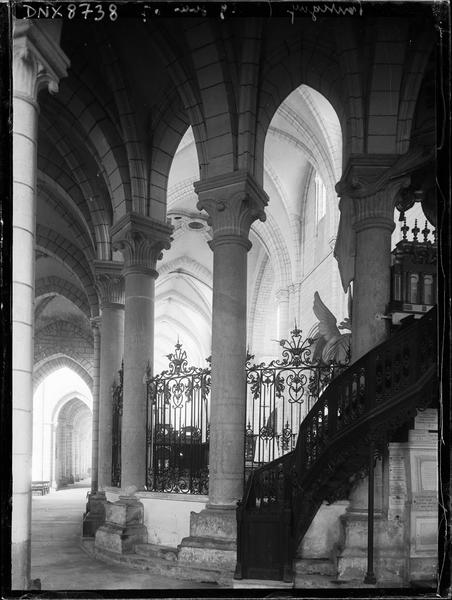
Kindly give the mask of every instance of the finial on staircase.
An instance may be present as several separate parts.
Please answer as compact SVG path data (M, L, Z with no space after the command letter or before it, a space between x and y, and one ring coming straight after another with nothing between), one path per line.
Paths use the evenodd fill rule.
M424 243L427 243L428 241L428 236L430 232L430 230L428 227L427 220L425 220L425 223L424 228L421 233L423 234L424 238Z
M401 228L401 231L403 235L403 238L402 238L405 242L407 239L407 232L409 231L409 227L408 227L406 222L406 218L404 215L403 220L403 224Z
M417 219L415 219L415 224L413 228L412 229L413 237L413 241L416 242L418 241L418 234L420 231L420 230L417 223Z

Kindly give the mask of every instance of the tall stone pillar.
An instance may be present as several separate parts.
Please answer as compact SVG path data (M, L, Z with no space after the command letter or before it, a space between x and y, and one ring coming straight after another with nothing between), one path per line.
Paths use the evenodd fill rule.
M384 158L367 157L348 167L346 174L336 188L340 198L341 219L334 253L338 259L344 291L353 280L351 362L356 361L387 338L388 332L387 320L380 317L385 314L390 298L391 237L394 226L394 209L398 193L409 184L409 178L399 175L390 165L396 160L392 155ZM349 498L350 504L342 520L344 528L344 546L338 559L339 578L363 579L365 572L365 559L367 551L368 478L357 483ZM375 535L376 540L390 529L382 513L383 495L383 468L381 462L376 465L374 473L375 481L374 495ZM383 575L386 549L382 546L375 558L375 571L378 582Z
M83 523L82 530L83 536L93 536L97 528L103 523L104 517L104 512L103 503L105 500L105 494L99 492L99 446L100 438L99 434L100 426L100 366L101 344L101 334L100 329L102 321L102 317L96 317L91 319L94 341L93 390L92 433L92 440L91 445L92 449L91 468L91 489L88 495L88 500L83 518ZM84 454L81 458L81 471L84 471L84 464L86 459L83 446L80 451Z
M353 279L352 338L351 360L355 361L384 340L387 336L387 321L380 318L386 311L390 296L391 236L394 226L394 209L397 195L401 189L409 185L409 178L403 177L383 181L385 176L378 170L373 183L365 186L353 179L352 183L342 182L336 186L341 199L341 223L336 244L336 257L338 244L344 244L344 239L348 238L348 275L341 280L345 289ZM347 224L343 216L347 215Z
M12 260L13 276L13 301L12 318L13 342L13 445L12 458L13 480L12 537L12 589L28 589L30 584L31 489L32 429L32 411L33 389L32 385L34 309L34 246L36 203L37 122L39 110L37 100L38 91L46 85L51 92L57 92L59 79L65 76L69 61L58 46L62 21L42 22L22 20L14 22L13 41L13 254Z
M213 234L210 246L214 253L212 327L212 377L210 419L209 469L209 502L206 509L200 513L191 515L190 537L182 540L180 556L182 560L217 561L233 566L235 561L236 525L235 509L237 501L242 498L244 479L244 443L246 400L246 366L247 254L251 246L248 236L251 225L256 219L265 220L264 208L268 201L267 195L250 175L241 170L227 175L195 183L195 189L199 197L198 208L208 211ZM206 544L199 543L199 539L204 539Z
M100 321L100 317L96 317L90 320L93 332L94 349L93 374L93 389L92 393L93 399L92 422L92 451L91 474L91 493L93 494L97 492L98 486L98 444L99 438L98 434L99 426L99 386L100 364L100 333L99 329Z
M125 216L112 227L111 232L114 249L121 251L124 257L125 305L124 340L124 362L121 467L121 488L125 490L132 487L143 489L146 482L146 390L144 382L146 367L149 361L152 369L154 346L154 296L155 280L158 275L155 267L163 249L170 247L171 226L134 213Z
M118 380L118 371L120 370L124 352L124 283L121 273L123 264L106 261L96 261L95 265L97 290L100 298L102 314L101 334L100 369L99 416L99 490L111 485L112 459L112 384Z
M276 294L276 298L278 305L278 311L277 334L277 340L283 339L288 336L290 327L289 320L289 293L288 289L280 289Z

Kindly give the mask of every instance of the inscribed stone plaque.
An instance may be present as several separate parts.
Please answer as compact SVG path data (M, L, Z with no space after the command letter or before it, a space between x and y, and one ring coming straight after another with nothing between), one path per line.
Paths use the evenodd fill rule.
M409 442L418 443L422 443L426 445L434 447L437 443L437 433L433 433L426 430L413 430L409 431Z
M432 512L436 513L438 509L438 503L436 494L427 494L414 494L412 501L412 510L419 511L425 511Z
M389 457L389 491L390 495L398 495L406 493L406 478L404 456L395 455Z

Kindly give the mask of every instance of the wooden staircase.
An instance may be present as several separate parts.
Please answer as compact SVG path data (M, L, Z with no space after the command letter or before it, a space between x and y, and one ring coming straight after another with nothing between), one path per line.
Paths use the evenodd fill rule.
M423 317L400 329L397 333L362 357L331 382L301 424L295 450L255 470L249 477L244 496L237 509L238 534L235 579L264 579L294 581L293 561L298 547L323 501L331 502L346 499L357 478L365 475L369 459L369 446L372 442L376 450L381 452L394 432L413 418L418 410L435 403L438 391L437 362L437 312L435 307Z

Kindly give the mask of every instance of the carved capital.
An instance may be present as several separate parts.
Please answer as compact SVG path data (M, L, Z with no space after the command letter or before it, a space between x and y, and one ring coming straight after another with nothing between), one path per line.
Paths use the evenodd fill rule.
M125 272L130 272L131 269L138 270L145 270L152 273L156 278L158 274L155 270L157 261L162 258L162 250L170 248L171 234L173 230L172 226L134 213L130 213L124 217L111 228L111 232L113 249L121 252L124 258L124 266Z
M115 304L124 305L125 301L124 294L124 281L122 275L123 264L118 262L110 261L101 261L99 260L94 262L96 286L102 307L104 307L109 304Z
M59 43L61 28L61 21L42 21L16 20L14 24L13 37L13 88L15 96L23 97L35 103L40 89L46 86L51 93L57 93L60 79L67 76L67 72L70 62L68 58L60 48Z
M399 194L410 186L410 177L404 177L397 180L389 181L385 187L370 195L352 198L353 206L353 227L357 230L361 228L364 222L370 224L373 220L376 226L387 226L392 231L394 227L394 209L396 204L396 200Z
M245 171L236 171L231 173L196 182L194 186L199 199L196 207L200 210L205 210L209 215L208 224L212 226L214 241L224 236L241 236L247 240L251 224L257 219L264 221L266 217L264 209L268 202L268 196L251 175Z

